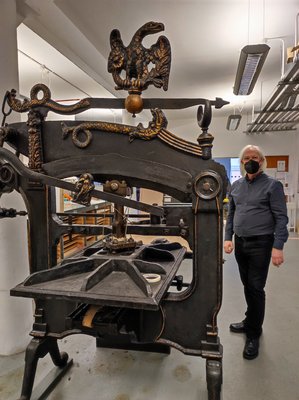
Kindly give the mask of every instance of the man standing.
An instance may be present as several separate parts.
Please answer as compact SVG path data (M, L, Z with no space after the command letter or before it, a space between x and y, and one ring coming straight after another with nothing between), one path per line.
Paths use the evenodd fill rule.
M237 333L245 333L247 338L243 353L243 357L250 360L258 357L259 345L259 338L262 332L265 310L265 293L264 288L266 283L270 261L278 268L283 262L283 247L288 237L287 225L288 221L285 197L282 184L278 181L264 173L266 166L266 159L260 148L249 144L241 152L240 156L241 170L245 176L232 184L229 199L229 211L226 226L224 246L224 251L229 254L233 251L234 247L232 240L233 234L235 241L235 257L238 264L241 280L243 284L247 308L244 321L230 324L230 331Z

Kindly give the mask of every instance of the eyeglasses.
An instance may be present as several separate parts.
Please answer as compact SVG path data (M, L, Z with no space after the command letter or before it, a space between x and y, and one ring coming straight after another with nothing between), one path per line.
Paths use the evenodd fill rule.
M260 161L260 157L258 156L245 156L241 159L244 161L248 161L251 160L251 159L256 161Z

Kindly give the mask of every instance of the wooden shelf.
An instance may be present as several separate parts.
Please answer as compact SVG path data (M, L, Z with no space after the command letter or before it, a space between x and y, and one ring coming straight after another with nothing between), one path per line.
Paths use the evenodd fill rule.
M110 225L110 218L101 216L95 217L96 214L111 213L111 203L101 203L89 207L76 209L69 212L70 216L65 215L60 217L64 222L68 223L71 217L71 223L78 225L86 224L91 225ZM63 259L71 256L83 249L85 247L90 245L96 241L101 239L104 235L89 235L87 236L79 234L74 234L70 235L66 234L62 236L59 244L57 246L57 260L59 263ZM81 214L90 214L90 216L75 215L76 213Z

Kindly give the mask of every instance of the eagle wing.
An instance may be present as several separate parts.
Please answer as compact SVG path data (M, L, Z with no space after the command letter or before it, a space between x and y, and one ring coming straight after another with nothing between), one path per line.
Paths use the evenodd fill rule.
M155 65L154 72L155 77L153 77L153 83L157 88L162 86L165 91L168 89L168 84L171 62L171 47L168 39L164 36L160 36L155 44L151 46L150 50L151 60Z
M111 50L108 59L108 71L109 73L118 72L126 68L126 49L121 38L121 36L119 30L115 29L111 31L110 38L110 44Z

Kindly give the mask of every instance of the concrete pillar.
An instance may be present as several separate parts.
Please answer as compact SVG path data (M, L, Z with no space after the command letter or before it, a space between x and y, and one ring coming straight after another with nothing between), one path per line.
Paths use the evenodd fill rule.
M14 286L24 280L29 273L27 241L26 217L19 217L12 219L0 219L0 355L6 355L13 354L22 351L29 342L30 338L28 334L32 326L32 302L30 299L10 297L9 291ZM18 62L16 29L17 25L17 21L16 4L15 0L1 0L0 27L0 47L1 51L0 64L0 99L1 103L6 90L14 88L18 91ZM0 206L6 208L15 208L18 210L26 210L25 206L21 196L16 192L2 195L0 199ZM12 113L8 118L6 122L10 123L20 120L16 113Z

